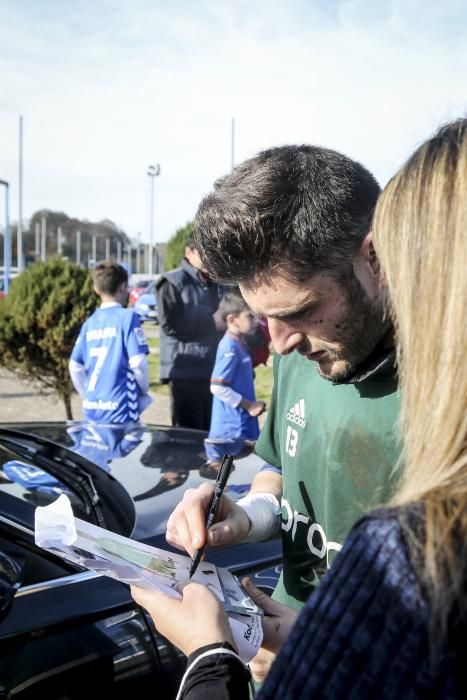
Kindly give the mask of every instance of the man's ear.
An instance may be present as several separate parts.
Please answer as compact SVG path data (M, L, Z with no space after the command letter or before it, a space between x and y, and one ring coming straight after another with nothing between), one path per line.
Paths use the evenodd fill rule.
M379 296L381 271L380 264L375 251L372 240L372 234L370 231L363 240L354 260L354 271L355 275L363 287L370 298L374 299Z
M193 262L193 256L194 250L189 246L185 246L184 252L184 256L188 261L191 265Z
M361 245L360 252L367 264L369 268L370 273L374 276L379 278L381 273L381 269L380 264L375 251L372 239L372 232L370 231L366 236L363 241Z

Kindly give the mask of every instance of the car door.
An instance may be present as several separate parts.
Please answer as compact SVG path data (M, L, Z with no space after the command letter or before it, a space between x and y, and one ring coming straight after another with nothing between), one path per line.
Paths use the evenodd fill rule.
M103 688L118 698L124 694L150 691L152 698L173 698L184 663L178 652L156 635L154 628L140 608L134 604L127 588L117 581L79 569L36 547L31 526L20 523L25 510L31 506L0 493L0 549L15 560L24 562L24 578L7 613L0 622L0 697L25 699L39 696L54 699L93 697Z

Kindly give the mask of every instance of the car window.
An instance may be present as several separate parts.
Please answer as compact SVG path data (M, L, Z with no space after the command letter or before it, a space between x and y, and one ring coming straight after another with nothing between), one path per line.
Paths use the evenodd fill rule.
M106 470L75 451L69 451L54 442L34 435L25 431L9 429L2 425L0 429L0 493L27 503L33 507L46 505L54 501L61 494L67 495L71 503L75 516L106 528L128 537L134 529L136 514L133 500L125 488L118 480L110 478Z
M74 511L77 517L86 517L83 501L75 492L43 469L36 466L30 462L18 459L16 455L4 446L0 444L0 490L5 492L23 501L30 503L34 506L43 506L55 501L58 496L63 493L69 497Z

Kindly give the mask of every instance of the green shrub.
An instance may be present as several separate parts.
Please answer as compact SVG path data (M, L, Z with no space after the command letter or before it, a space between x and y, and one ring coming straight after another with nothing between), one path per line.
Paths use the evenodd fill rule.
M82 324L96 307L98 299L93 291L91 275L81 268L60 258L54 258L44 263L40 262L34 264L14 279L9 292L0 305L0 364L40 387L52 389L63 401L68 419L72 419L71 396L74 390L69 376L68 365L71 351Z

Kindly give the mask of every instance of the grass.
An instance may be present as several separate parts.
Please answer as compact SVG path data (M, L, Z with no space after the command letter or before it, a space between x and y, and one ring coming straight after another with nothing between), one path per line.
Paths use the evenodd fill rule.
M146 333L147 340L151 351L148 359L150 392L158 394L157 393L168 396L169 394L169 389L167 384L161 384L159 380L160 356L159 351L159 337L147 337ZM156 352L152 352L153 349Z
M163 385L159 383L159 368L160 364L159 345L159 337L155 335L146 333L148 344L151 350L156 351L150 353L148 360L149 368L150 390L152 393L161 394L167 396L169 395L168 385ZM260 365L255 368L255 382L256 398L259 400L264 400L269 406L273 381L272 362L271 365Z
M261 400L265 401L268 407L270 403L273 383L272 355L270 357L267 365L262 364L255 368L255 388L257 400Z

